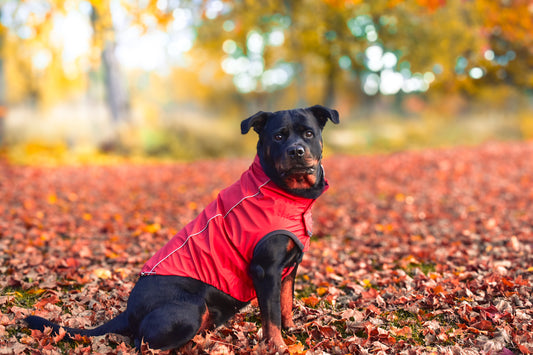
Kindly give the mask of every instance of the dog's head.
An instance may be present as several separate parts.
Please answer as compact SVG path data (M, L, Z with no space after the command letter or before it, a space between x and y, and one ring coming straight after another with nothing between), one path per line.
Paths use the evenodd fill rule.
M292 194L305 197L314 198L322 193L324 182L322 169L320 164L322 155L322 131L327 121L331 120L335 124L339 123L339 116L338 111L318 105L307 108L273 112L259 112L241 122L241 131L244 135L252 128L258 133L259 137L257 151L263 168L266 174L279 186Z

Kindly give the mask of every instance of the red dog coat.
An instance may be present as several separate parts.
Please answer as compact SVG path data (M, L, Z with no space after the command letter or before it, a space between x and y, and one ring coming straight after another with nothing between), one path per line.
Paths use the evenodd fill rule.
M140 275L174 275L188 277L202 281L230 295L240 301L247 302L256 297L253 283L248 271L255 247L264 238L273 234L283 234L293 239L300 249L304 251L308 250L312 227L311 208L315 200L294 196L284 191L272 182L263 171L257 155L253 163L237 182L220 192L216 200L211 203L192 221L179 232L144 265ZM281 277L285 277L291 270L286 268Z

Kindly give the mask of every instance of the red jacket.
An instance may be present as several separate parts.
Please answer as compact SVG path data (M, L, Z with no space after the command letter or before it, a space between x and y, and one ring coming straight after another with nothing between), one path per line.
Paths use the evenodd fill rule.
M311 208L315 200L294 196L284 191L272 182L264 172L257 156L253 163L237 182L220 192L216 200L211 203L192 221L179 232L144 265L140 275L175 275L193 278L207 283L241 301L248 302L256 296L252 280L249 275L248 269L253 256L254 249L261 239L271 233L284 234L293 239L303 252L308 250L312 227ZM287 268L282 276L284 277L291 271Z

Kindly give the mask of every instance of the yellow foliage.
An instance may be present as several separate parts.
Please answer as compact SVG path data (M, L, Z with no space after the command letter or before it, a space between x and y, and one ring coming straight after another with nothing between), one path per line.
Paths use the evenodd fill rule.
M318 296L322 296L326 294L328 291L328 287L319 287L317 290L317 292Z
M304 355L308 352L305 350L305 346L302 343L298 341L298 342L288 345L289 354L294 355Z
M526 112L519 114L519 123L521 132L523 137L527 139L533 139L533 112Z
M48 203L53 205L54 204L57 202L57 196L53 193L52 193L48 195Z
M161 229L161 225L158 223L152 223L154 224L149 224L144 226L143 229L144 232L148 233L153 234L157 232Z
M100 279L107 279L111 278L112 274L110 270L102 268L98 268L93 271L93 275Z
M325 3L333 7L338 8L342 8L347 6L348 5L358 5L363 3L363 0L323 0ZM402 1L404 0L400 0Z
M371 288L372 286L372 284L370 280L369 279L365 279L363 280L362 281L362 285L366 288Z
M474 1L452 0L349 0L295 1L271 0L263 2L253 0L224 2L231 10L211 19L194 11L203 11L204 6L193 7L190 2L163 2L156 0L137 1L119 0L131 25L147 30L155 27L166 32L174 19L172 3L188 7L202 23L193 29L197 34L195 45L185 56L189 66L171 68L166 76L150 73L129 71L131 106L136 113L135 120L155 131L169 103L185 104L189 107L204 106L218 112L220 107L237 106L250 110L259 105L281 107L292 106L296 103L324 103L330 88L337 92L334 99L348 103L346 111L357 110L368 101L386 106L388 97L376 97L371 100L361 92L361 82L370 71L365 66L364 52L373 42L383 46L383 50L396 53L399 65L407 65L412 73L425 73L440 67L442 72L436 74L429 93L420 95L420 102L433 97L435 92L444 93L439 99L439 114L454 115L464 109L470 99L465 93L495 105L506 106L507 96L483 93L482 86L493 88L499 72L504 71L510 74L506 78L506 87L533 88L533 73L530 69L533 44L532 6L530 0L515 0L511 6L504 1L482 0ZM39 108L50 108L62 100L75 99L84 95L89 87L98 100L105 100L105 74L100 66L103 50L115 37L109 0L88 0L95 13L89 20L94 32L91 52L83 63L73 63L74 70L65 70L62 61L62 51L49 42L56 15L77 10L82 0L47 0L50 7L44 15L29 15L25 24L34 34L23 40L0 24L0 35L8 105L28 100ZM289 63L294 70L291 86L273 93L258 90L247 95L236 94L233 77L222 70L221 60L229 54L223 52L222 45L228 38L236 43L243 56L250 55L247 45L248 35L256 30L266 43L273 30L283 32L283 45L266 45L257 62L264 72L280 63ZM379 139L385 141L387 146L400 147L429 136L421 124L404 121L397 125L403 127L393 138L385 137L391 125L380 127ZM502 53L508 51L517 55L508 66L482 58L495 37L507 43ZM375 26L380 35L375 42L352 33L347 24L359 16L367 17L371 23L365 29ZM17 149L27 150L25 155L35 157L45 150L64 160L65 153L56 147L47 149L29 146ZM518 118L520 132L526 137L533 137L531 118L525 115ZM468 70L475 66L483 67L487 74L480 80L468 78ZM464 56L469 62L464 75L454 72L458 56ZM151 142L162 135L143 134L127 135L135 143L147 137ZM49 57L49 64L42 68L36 68L35 55L44 54ZM339 58L348 60L348 68L340 69ZM233 29L225 30L223 24L230 21ZM149 77L147 85L134 85ZM180 111L180 117L170 119L188 121ZM455 97L462 97L459 104L454 103ZM191 136L190 141L199 141L196 136ZM375 227L387 232L386 226ZM87 62L93 65L90 69L85 66ZM176 143L175 152L181 147Z

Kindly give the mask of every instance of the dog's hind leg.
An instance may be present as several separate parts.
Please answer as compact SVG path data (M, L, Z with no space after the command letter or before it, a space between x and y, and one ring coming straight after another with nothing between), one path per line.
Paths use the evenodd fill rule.
M139 327L138 335L136 337L135 344L138 349L142 340L146 343L153 349L159 349L166 350L181 347L194 337L201 327L203 323L207 309L205 305L199 305L183 302L173 302L161 306L153 310L144 317Z

